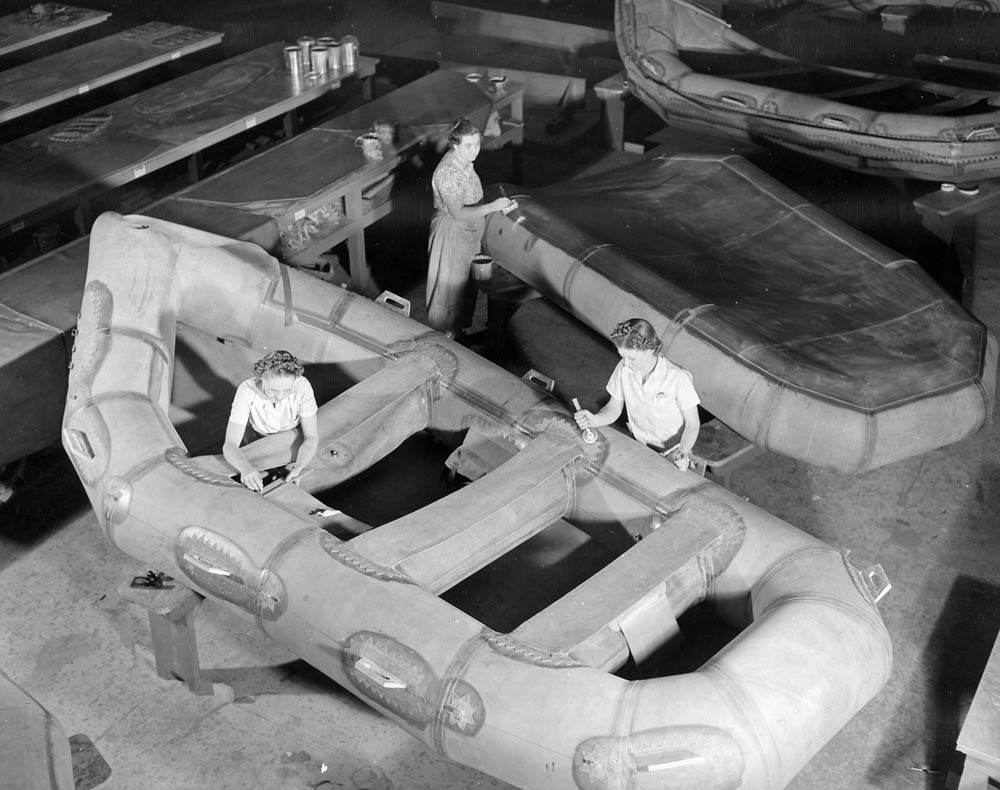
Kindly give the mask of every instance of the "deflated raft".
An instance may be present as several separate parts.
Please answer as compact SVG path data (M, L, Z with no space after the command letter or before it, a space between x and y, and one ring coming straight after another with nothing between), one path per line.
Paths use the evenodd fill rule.
M684 0L616 0L616 40L633 94L669 123L772 144L860 172L968 184L1000 176L1000 93L995 86L964 87L850 69L812 66L765 47L734 31L727 22Z
M705 408L757 446L804 461L848 473L865 471L960 440L988 424L994 404L997 350L994 336L930 280L920 267L816 208L739 157L677 156L646 159L620 169L517 195L519 209L507 216L495 214L488 219L484 246L503 266L606 337L617 321L636 316L649 319L663 339L665 355L691 372Z
M63 426L63 442L106 535L121 550L255 620L260 628L442 755L524 788L781 788L885 684L891 668L891 646L866 579L846 556L697 475L678 471L652 451L612 430L585 446L566 411L544 394L433 331L377 303L284 267L254 246L144 218L105 214L95 223ZM320 451L302 479L311 492L326 491L326 503L296 485L280 484L262 497L240 486L221 457L190 457L168 418L175 343L183 333L185 345L207 347L202 377L234 357L282 347L303 358L318 393L338 390L319 410ZM436 596L560 518L599 536L626 535L628 545L611 564L509 633L498 633ZM441 500L373 530L345 516L326 521L312 512L336 504L336 485L380 459L411 434L429 429L460 442L455 463L487 463L478 479ZM630 659L644 660L677 631L676 615L704 600L743 631L696 672L630 682L612 673ZM291 440L277 435L247 447L263 467L289 461Z

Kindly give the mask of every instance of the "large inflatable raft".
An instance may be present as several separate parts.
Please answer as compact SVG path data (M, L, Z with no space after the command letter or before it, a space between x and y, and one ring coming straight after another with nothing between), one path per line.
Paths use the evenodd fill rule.
M567 412L543 393L396 311L283 266L254 246L148 219L105 214L95 223L63 425L63 442L106 535L121 550L255 620L260 628L442 755L521 787L549 790L633 788L780 789L886 682L891 668L891 646L864 574L845 555L693 473L684 472L617 431L603 431L595 444L583 444ZM281 483L261 497L236 483L221 457L190 457L168 417L175 347L201 348L201 379L227 376L267 350L286 348L304 360L320 399L320 450L299 486ZM559 519L624 546L606 568L508 633L497 633L437 595ZM454 464L483 465L474 482L409 515L370 530L345 515L326 520L315 511L336 505L336 485L389 453L410 435L427 429L458 444ZM697 671L631 682L613 673L629 661L642 662L677 632L677 615L702 600L743 630ZM287 462L292 439L277 435L247 447L262 467Z
M484 246L504 267L606 337L617 322L633 315L649 319L660 334L667 357L690 370L705 408L756 446L846 473L861 472L960 440L989 423L994 403L997 345L990 331L939 288L919 266L816 208L740 157L678 156L645 159L622 168L528 192L512 187L520 210L488 218Z
M669 123L772 144L860 172L964 184L1000 176L1000 92L994 88L976 89L843 68L811 66L765 47L736 32L728 23L686 0L616 0L616 39L632 92Z

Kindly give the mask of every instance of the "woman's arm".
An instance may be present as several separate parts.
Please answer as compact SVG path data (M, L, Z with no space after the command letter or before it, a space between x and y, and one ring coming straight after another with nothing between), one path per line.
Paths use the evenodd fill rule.
M240 447L246 426L230 421L227 426L223 449L223 457L239 472L242 484L248 488L259 493L263 490L263 482L259 472L248 462Z
M691 453L700 431L700 420L697 406L683 409L684 427L678 449L688 456Z
M597 427L609 425L615 422L621 414L623 407L623 400L613 397L608 401L596 414L588 410L580 410L574 413L574 418L577 424L581 429Z
M315 413L309 416L302 416L300 421L303 437L303 441L298 450L295 461L285 466L289 473L285 477L286 482L292 482L297 480L315 456L318 445L318 432L317 417Z
M477 205L463 205L457 202L444 199L445 204L451 217L457 221L467 221L480 218L497 211L503 211L514 208L516 205L514 201L506 197L501 197L489 203Z

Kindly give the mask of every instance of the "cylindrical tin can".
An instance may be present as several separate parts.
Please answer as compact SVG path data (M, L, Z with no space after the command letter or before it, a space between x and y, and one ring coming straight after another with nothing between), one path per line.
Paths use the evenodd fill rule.
M329 47L336 42L336 39L330 36L323 36L316 39L316 45L319 46Z
M359 50L359 42L358 38L352 35L348 35L341 38L342 58L342 68L346 70L352 70L356 68L358 64Z
M338 42L334 40L332 44L328 45L328 59L331 72L339 72L343 67L343 46Z
M305 71L309 71L311 66L310 53L310 49L317 43L313 37L300 37L296 42L302 51L303 66Z
M286 46L284 49L284 61L287 72L298 73L303 71L304 67L301 49L297 46Z
M320 76L326 76L329 72L328 49L317 44L310 49L311 71Z

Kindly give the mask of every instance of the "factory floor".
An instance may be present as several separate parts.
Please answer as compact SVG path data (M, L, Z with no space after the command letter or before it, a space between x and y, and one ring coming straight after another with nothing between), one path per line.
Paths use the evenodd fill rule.
M195 618L200 665L213 693L196 695L181 682L157 676L147 613L121 597L119 587L148 570L107 542L61 449L27 459L16 495L0 511L0 668L48 709L69 735L81 735L77 787L110 790L285 790L328 787L349 790L439 790L508 787L504 783L436 755L330 680L210 599ZM859 566L880 563L893 585L879 605L894 648L894 669L888 685L788 784L792 790L943 790L954 785L963 763L955 741L1000 625L1000 432L995 421L968 440L856 476L846 476L767 453L733 472L728 485L736 492L831 545L848 551ZM602 563L604 553L576 532L555 530L542 534L472 580L461 592L471 609L507 609L513 618L533 597ZM886 232L929 269L940 262L964 274L964 302L993 332L1000 332L1000 212L994 210L960 226L950 250L909 225ZM344 490L342 509L367 523L380 523L445 493L442 449L419 436ZM296 31L305 32L325 14L340 14L338 33L354 32L375 51L427 23L424 4L383 1L329 4L290 2L259 4L295 20ZM842 208L864 192L866 207L900 199L896 188L815 169L815 182L804 181L800 167L795 187L829 211ZM535 180L568 175L603 156L597 147L580 142L563 160L566 172L558 172L552 148L528 143L525 172ZM210 5L180 2L148 16L217 26L246 3L225 1ZM416 317L421 315L420 250L381 275L388 286L412 298ZM370 238L376 265L391 243L376 232ZM863 230L873 229L871 212L858 209ZM253 39L242 16L231 30Z

